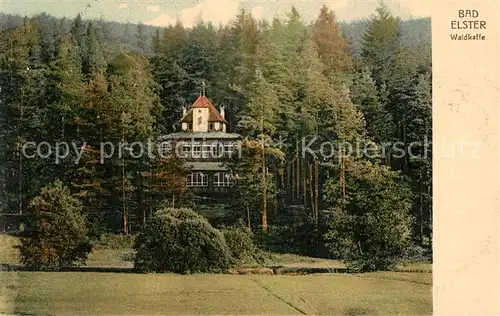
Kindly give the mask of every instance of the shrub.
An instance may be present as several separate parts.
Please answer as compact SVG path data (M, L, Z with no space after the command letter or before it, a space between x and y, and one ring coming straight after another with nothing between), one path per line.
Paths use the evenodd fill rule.
M246 228L241 226L233 226L222 230L226 243L230 250L232 257L239 261L241 263L253 262L262 263L265 259L264 253L255 245L254 241L254 237L253 233Z
M403 257L404 261L409 262L423 262L432 261L432 255L429 249L429 248L416 244L411 244L406 250Z
M232 260L230 251L221 232L211 226L205 218L190 209L183 209L163 208L155 213L147 222L145 230L137 236L134 246L137 252L134 265L137 270L143 272L165 272L184 273L207 272L221 272L229 268Z
M55 270L84 263L91 249L91 245L87 236L86 220L82 214L82 205L79 200L71 196L69 189L59 181L55 183L42 189L40 195L32 199L29 206L30 215L28 223L28 230L21 239L20 251L22 263L31 268L39 270Z

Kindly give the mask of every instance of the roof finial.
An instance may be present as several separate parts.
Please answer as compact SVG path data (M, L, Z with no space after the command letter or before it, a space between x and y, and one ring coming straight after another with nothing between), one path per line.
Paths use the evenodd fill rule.
M205 96L205 91L206 85L204 80L202 80L202 96Z

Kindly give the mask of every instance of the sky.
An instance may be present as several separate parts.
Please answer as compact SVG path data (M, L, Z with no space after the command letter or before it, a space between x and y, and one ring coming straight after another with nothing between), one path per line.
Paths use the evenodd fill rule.
M310 21L315 19L321 7L325 4L336 13L337 19L341 21L349 21L367 18L373 13L380 0L341 0L333 1L293 0L255 0L251 1L239 0L166 0L162 1L152 0L133 1L121 0L0 0L0 12L11 14L32 15L44 12L59 17L65 17L74 18L79 12L86 19L101 18L112 21L137 23L141 22L148 25L164 27L174 23L178 20L188 27L192 26L198 17L202 17L203 21L225 24L234 18L242 7L251 12L255 18L270 20L275 17L282 17L295 6L305 21ZM405 19L431 16L431 2L424 0L385 0L384 2L391 10L393 14Z

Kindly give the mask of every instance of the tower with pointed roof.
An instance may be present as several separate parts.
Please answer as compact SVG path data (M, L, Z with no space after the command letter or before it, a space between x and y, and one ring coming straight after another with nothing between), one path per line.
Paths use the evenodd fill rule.
M175 154L182 158L190 171L187 181L189 188L197 193L209 193L213 196L217 193L225 194L235 186L231 171L227 167L225 163L239 153L238 141L241 135L234 133L228 133L227 128L227 123L223 106L219 112L214 105L205 95L205 89L203 84L203 89L199 96L189 108L183 108L183 114L180 120L181 131L163 137L164 141L168 142L168 148L174 149Z
M220 112L218 111L210 100L205 96L201 94L188 110L186 109L183 110L183 116L181 120L181 127L183 132L226 132L227 122L224 117L224 110L222 107Z

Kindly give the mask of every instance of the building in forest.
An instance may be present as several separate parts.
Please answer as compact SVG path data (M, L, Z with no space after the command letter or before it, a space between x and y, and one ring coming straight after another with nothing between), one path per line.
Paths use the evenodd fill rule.
M202 93L190 107L183 109L183 115L180 121L181 131L164 136L161 144L184 160L189 170L187 182L189 189L197 193L210 193L213 197L231 191L235 184L231 170L227 167L227 162L239 153L238 140L241 138L239 134L227 132L227 123L223 107L218 111L211 101Z

